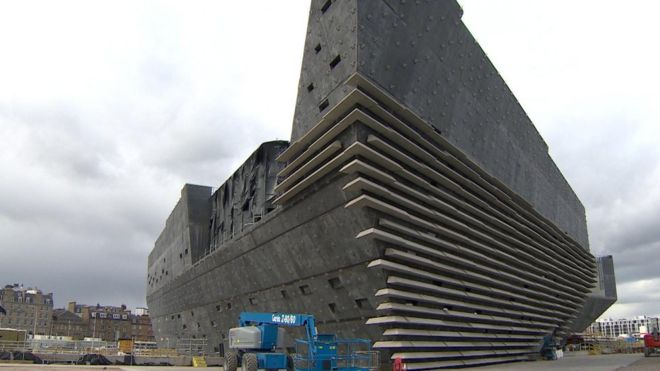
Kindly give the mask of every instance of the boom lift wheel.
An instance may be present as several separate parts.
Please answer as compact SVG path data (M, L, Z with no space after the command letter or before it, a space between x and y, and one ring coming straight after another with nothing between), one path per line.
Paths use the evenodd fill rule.
M242 371L257 371L258 369L258 362L256 354L252 353L244 353L242 359Z
M223 370L226 371L237 371L237 367L238 359L237 353L233 351L229 351L224 354Z

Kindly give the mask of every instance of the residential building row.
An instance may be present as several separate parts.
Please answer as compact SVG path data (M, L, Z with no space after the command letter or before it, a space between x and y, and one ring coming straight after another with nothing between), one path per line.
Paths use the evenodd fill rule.
M125 305L117 306L87 305L69 302L66 308L53 309L53 293L47 294L36 288L26 288L21 285L14 284L5 286L0 292L0 305L5 309L6 314L0 313L0 328L11 328L25 331L29 335L68 336L75 340L81 340L85 338L96 338L106 341L115 341L119 339L132 339L142 341L150 341L154 340L149 314L147 308L137 308L133 314Z
M0 304L4 309L6 314L0 314L0 328L14 328L24 330L30 334L38 333L43 334L47 333L52 324L53 302L53 293L46 294L37 288L25 287L18 284L7 285L0 290Z

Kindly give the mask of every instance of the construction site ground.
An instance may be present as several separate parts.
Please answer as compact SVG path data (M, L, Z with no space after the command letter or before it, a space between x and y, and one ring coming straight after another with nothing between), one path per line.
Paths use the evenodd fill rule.
M475 368L466 368L461 370L500 371L533 370L591 371L613 371L617 370L632 371L660 371L660 355L646 358L640 353L626 354L589 355L585 352L574 352L557 361L537 361L512 363ZM12 364L0 363L0 371L8 370L25 371L58 371L75 370L82 371L86 370L129 371L169 371L190 370L194 367L174 366L170 367L146 366L86 366L52 365ZM208 367L207 370L222 370L222 367Z
M620 353L601 355L590 355L586 352L571 352L561 359L554 361L539 361L523 362L488 366L484 367L463 369L462 370L502 371L543 370L582 371L613 371L617 370L634 371L660 371L660 355L646 358L640 353Z

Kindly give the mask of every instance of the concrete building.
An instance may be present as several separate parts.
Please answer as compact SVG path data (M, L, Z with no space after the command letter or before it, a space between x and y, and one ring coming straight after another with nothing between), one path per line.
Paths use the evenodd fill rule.
M24 330L29 334L47 334L51 325L53 306L53 293L46 294L36 288L27 288L17 284L7 285L0 291L0 303L7 313L5 316L0 315L0 327L4 327Z
M638 337L644 334L649 333L656 329L660 330L660 321L658 317L640 316L632 318L616 319L608 318L598 320L590 325L586 332L591 334L613 338L621 336L631 336Z
M311 5L291 142L264 142L215 193L210 187L186 184L148 259L147 300L152 316L156 340L163 345L182 339L208 339L209 352L217 351L242 311L314 313L320 332L372 339L385 369L398 357L410 371L479 365L524 360L540 349L544 335L566 336L583 330L617 298L611 257L597 261L590 252L584 207L548 154L547 146L524 111L461 20L462 10L455 1L313 0Z

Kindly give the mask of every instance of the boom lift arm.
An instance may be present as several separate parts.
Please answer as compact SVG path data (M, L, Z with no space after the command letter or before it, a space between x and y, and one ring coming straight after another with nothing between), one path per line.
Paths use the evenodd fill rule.
M334 334L318 334L314 316L306 314L242 312L239 317L239 326L229 330L229 351L225 352L224 371L236 371L239 364L243 371L256 371L261 368L268 371L282 369L293 370L295 365L295 371L322 371L326 370L347 371L367 371L374 368L378 361L372 362L373 354L370 341L365 339L348 339L338 340ZM282 327L305 327L306 340L296 340L296 353L295 358L275 350L282 347ZM346 355L337 353L340 348L345 349ZM366 361L367 366L358 366L357 363ZM368 351L357 351L361 347L366 347Z
M316 339L318 334L317 333L314 316L306 314L265 313L252 312L241 312L239 319L239 326L242 327L253 326L272 325L280 327L305 327L305 330L308 341Z

